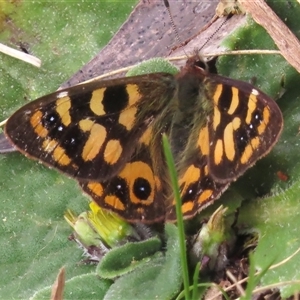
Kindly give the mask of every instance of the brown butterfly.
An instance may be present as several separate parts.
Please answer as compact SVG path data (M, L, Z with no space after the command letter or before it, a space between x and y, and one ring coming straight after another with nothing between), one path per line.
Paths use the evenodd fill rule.
M226 188L258 160L269 152L277 141L283 126L282 114L276 103L268 96L248 83L212 74L205 70L199 56L192 56L176 76L165 73L158 73L108 80L100 80L68 88L40 98L24 106L11 116L7 122L5 130L6 135L19 151L75 178L83 189L101 207L112 211L129 222L141 222L150 224L163 221L176 221L174 198L162 148L162 135L166 134L170 142L176 164L182 201L182 211L185 218L190 218L217 199Z

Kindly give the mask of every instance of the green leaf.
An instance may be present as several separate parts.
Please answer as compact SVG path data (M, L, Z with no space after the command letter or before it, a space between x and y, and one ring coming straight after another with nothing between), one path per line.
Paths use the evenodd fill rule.
M174 75L178 73L178 69L173 65L169 62L162 58L153 58L139 64L127 72L126 76L132 76L146 74L152 73L163 72L162 71L170 74L174 74Z
M141 295L145 299L172 299L180 290L182 283L182 275L180 257L180 253L178 235L178 230L173 224L166 224L165 230L166 230L167 239L166 252L163 257L157 257L145 264L144 264L142 268L137 268L130 273L117 279L114 284L112 284L105 297L105 300L112 299L121 299L125 297L128 299L134 299Z
M64 299L103 299L107 291L111 284L111 281L103 279L97 277L95 273L89 273L91 274L80 275L73 278L65 282L64 293L63 292ZM37 291L31 299L33 300L50 299L51 291L52 287L46 287L44 290ZM93 286L94 288L93 290L89 287Z
M152 257L160 259L160 255L154 255L161 250L162 244L161 240L157 237L154 237L141 242L132 243L128 243L120 247L115 248L109 251L104 257L99 264L97 268L97 272L100 277L106 278L113 279L129 272L152 260Z

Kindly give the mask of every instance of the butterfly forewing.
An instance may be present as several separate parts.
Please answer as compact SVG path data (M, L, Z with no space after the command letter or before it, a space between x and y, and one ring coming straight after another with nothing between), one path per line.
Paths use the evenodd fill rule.
M106 180L119 173L134 150L139 139L152 121L161 112L167 101L171 100L175 87L173 75L157 73L148 75L90 83L57 92L41 98L26 105L11 116L6 125L5 132L8 137L18 149L28 155L60 170L74 177L86 180Z
M281 111L275 102L268 96L258 89L247 83L215 75L211 75L207 78L214 83L215 87L213 98L214 106L214 112L209 121L209 136L210 154L208 157L209 172L214 179L220 182L229 182L234 180L242 174L260 158L268 153L277 141L282 130L283 122Z

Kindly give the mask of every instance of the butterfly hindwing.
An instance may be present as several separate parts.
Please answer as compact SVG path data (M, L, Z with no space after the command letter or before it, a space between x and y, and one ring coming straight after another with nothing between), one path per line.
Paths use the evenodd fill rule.
M228 183L221 183L217 182L212 178L208 172L207 157L199 155L189 166L182 175L179 179L179 185L181 194L182 208L182 213L185 219L193 218L197 213L215 201L229 185ZM167 212L167 219L171 221L176 221L175 200L173 200L172 205L168 207Z
M84 191L93 198L93 199L100 207L108 209L115 212L130 222L134 222L153 223L165 220L165 201L163 196L163 183L159 176L161 173L153 163L155 158L151 155L149 146L147 143L147 137L152 136L151 132L145 132L138 145L132 155L131 159L127 161L122 170L115 176L106 181L85 181L79 180L79 184ZM159 152L155 154L159 157Z

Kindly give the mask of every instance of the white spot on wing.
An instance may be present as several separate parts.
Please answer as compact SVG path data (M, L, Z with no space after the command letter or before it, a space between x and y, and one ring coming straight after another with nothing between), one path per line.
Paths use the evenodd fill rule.
M259 91L255 89L252 89L251 94L256 95L254 96L258 96L259 95Z
M68 91L64 91L57 94L57 99L58 99L68 96Z

